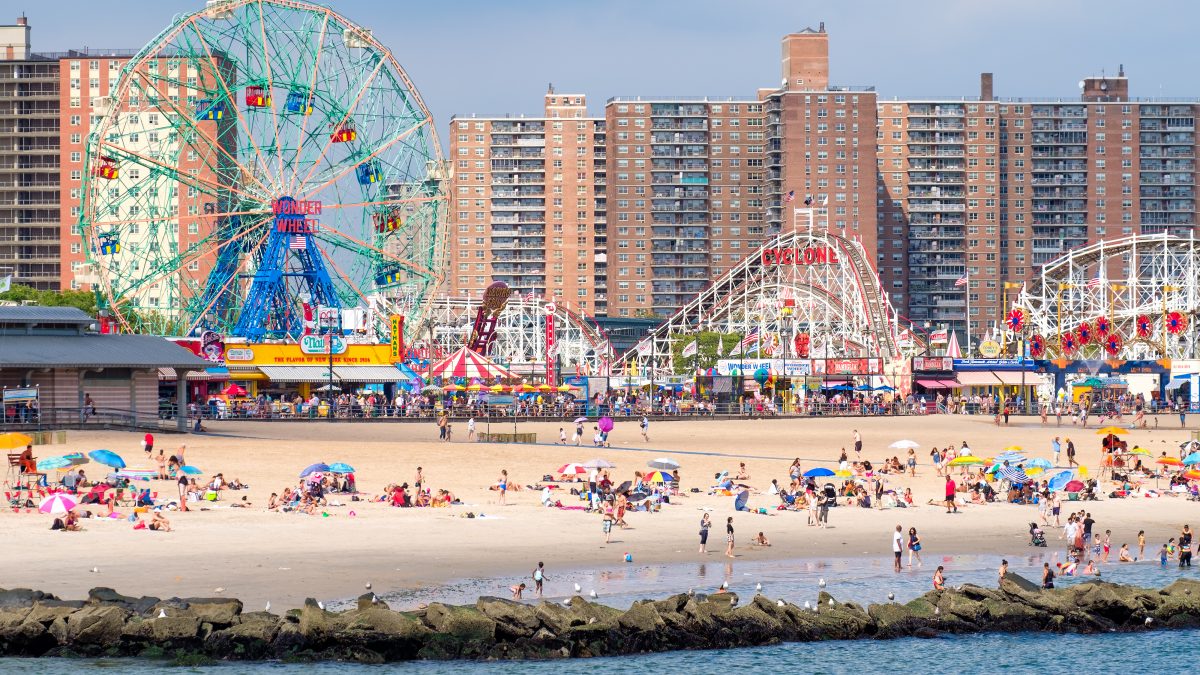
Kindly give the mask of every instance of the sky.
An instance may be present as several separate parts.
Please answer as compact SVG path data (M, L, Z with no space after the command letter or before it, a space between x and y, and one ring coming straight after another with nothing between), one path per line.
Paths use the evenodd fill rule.
M1199 97L1200 85L1192 76L1200 64L1200 44L1192 31L1200 20L1200 4L1181 0L1160 0L1147 12L1143 3L1120 0L827 0L449 0L413 2L406 0L330 0L326 5L372 32L402 64L429 107L443 135L452 115L542 114L542 96L551 82L560 93L586 93L592 115L602 115L604 101L613 96L753 96L758 88L779 85L781 36L824 21L830 35L831 83L840 86L875 86L881 99L977 96L979 72L994 72L997 97L1078 97L1078 81L1088 75L1114 74L1123 63L1134 97ZM204 0L0 0L0 23L9 23L23 11L29 18L35 51L60 51L72 48L138 48L150 41L178 14L202 9Z

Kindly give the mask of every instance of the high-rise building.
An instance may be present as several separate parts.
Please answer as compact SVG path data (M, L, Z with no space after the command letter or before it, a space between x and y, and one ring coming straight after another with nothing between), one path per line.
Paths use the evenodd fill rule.
M606 312L604 287L596 281L605 278L605 120L588 117L585 96L558 93L551 89L544 98L544 117L454 117L450 123L450 155L454 168L451 184L451 268L448 275L451 294L478 297L492 281L503 281L517 293L563 302L592 314Z
M59 185L60 150L59 145L59 72L55 56L32 53L30 43L30 27L23 16L13 25L0 26L0 278L11 277L13 282L41 289L58 289L60 284Z

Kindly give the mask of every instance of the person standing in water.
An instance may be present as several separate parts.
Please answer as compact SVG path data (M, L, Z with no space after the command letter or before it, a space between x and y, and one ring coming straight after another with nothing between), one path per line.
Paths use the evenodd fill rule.
M702 517L699 530L700 544L699 553L703 554L707 554L707 549L706 547L709 531L711 527L711 519L709 514L705 513Z
M917 533L915 527L910 527L908 533L908 548L909 554L908 567L911 568L914 556L919 567L923 564L920 553L922 547L921 543L921 539Z
M735 544L734 528L732 524L733 517L731 516L727 518L727 543L726 556L730 558L735 557L733 552Z

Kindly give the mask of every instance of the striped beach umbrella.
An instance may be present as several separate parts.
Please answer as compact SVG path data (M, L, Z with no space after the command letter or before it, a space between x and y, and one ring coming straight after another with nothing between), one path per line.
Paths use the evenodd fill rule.
M508 379L514 379L518 377L515 373L466 347L462 347L451 355L431 365L426 375L427 380L435 377L448 378L474 378L491 380L499 378Z
M38 512L49 514L57 514L66 513L77 506L77 502L71 495L64 493L56 493L43 500L39 505Z

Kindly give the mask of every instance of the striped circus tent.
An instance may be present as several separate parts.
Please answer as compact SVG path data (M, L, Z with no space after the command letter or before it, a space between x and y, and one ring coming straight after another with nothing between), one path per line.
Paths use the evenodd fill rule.
M426 374L426 378L430 379L439 377L444 379L455 378L477 378L482 380L507 379L519 379L516 374L464 346L449 356L431 365L429 370Z

